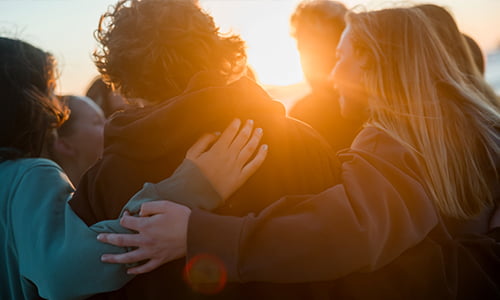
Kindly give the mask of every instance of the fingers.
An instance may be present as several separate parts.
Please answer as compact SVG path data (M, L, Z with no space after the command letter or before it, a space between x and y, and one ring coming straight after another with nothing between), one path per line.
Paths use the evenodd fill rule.
M263 135L263 130L260 128L256 128L258 129L255 129L249 141L242 147L240 152L237 158L237 162L239 163L239 166L243 166L252 156L255 152Z
M138 217L127 215L125 215L121 217L120 221L120 225L126 228L136 231L138 231L146 225L149 219L145 218Z
M187 151L186 156L186 158L191 159L197 158L199 155L206 151L209 146L217 139L217 135L213 134L205 134Z
M162 263L160 260L156 259L151 259L146 263L142 265L128 269L127 272L127 274L140 274L149 272L153 270L162 265Z
M137 247L144 243L143 238L138 234L126 234L106 233L102 233L97 236L98 240L104 243L110 244L121 247Z
M239 152L245 145L249 139L251 135L253 127L254 121L252 120L247 120L242 128L238 133L229 146L229 151Z
M261 166L265 159L267 155L268 151L268 145L265 144L260 147L258 152L254 158L243 167L241 174L241 180L245 181Z
M103 254L101 257L101 261L107 263L113 263L126 264L139 262L148 259L150 255L140 248L137 249L130 252L119 254Z
M218 148L227 149L235 137L238 132L240 128L241 122L239 119L234 119L224 130L221 135L218 141L214 144L214 148Z
M175 209L177 205L178 206L182 206L180 205L170 201L164 200L157 200L159 201L155 201L147 202L142 204L141 207L139 214L140 217L144 217L151 216L157 214L164 213L170 209Z

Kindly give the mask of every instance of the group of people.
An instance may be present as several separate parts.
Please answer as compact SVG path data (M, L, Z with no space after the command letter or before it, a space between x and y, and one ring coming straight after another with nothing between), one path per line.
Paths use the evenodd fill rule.
M500 100L484 79L484 63L480 49L471 38L461 33L447 9L431 4L355 12L332 0L306 0L299 4L290 21L311 94L300 100L289 114L247 74L245 43L238 35L221 33L210 15L194 0L122 0L102 15L95 35L100 45L93 58L104 82L133 103L112 115L86 97L55 97L54 90L55 61L52 55L21 40L0 38L0 92L2 100L0 146L0 205L2 212L0 232L3 236L0 299L161 299L222 298L347 299L498 299L500 295ZM89 130L104 139L93 143L88 137ZM81 128L76 121L84 119L96 126Z

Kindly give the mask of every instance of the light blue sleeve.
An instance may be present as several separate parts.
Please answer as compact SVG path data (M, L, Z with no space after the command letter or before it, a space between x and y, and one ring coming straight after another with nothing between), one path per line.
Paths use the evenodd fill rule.
M124 249L101 243L96 240L97 233L86 225L71 209L67 201L73 190L65 174L54 164L46 163L37 165L26 171L15 193L11 208L13 235L17 249L21 275L27 280L35 284L41 297L54 300L61 299L83 299L93 294L118 289L133 277L126 275L125 266L117 264L105 264L100 261L100 256L105 253L124 253Z
M151 183L145 183L142 189L132 197L130 201L125 205L124 210L128 210L132 213L136 213L140 211L140 206L147 201L166 200L173 201L191 208L196 208L211 211L223 204L223 200L218 194L210 182L196 165L188 159L185 159L170 177L163 180L155 184Z
M122 216L124 211L128 211L133 215L138 214L142 204L149 201L168 200L184 205L192 209L197 208L210 211L223 204L223 200L218 194L210 182L196 165L192 161L185 159L179 166L171 176L155 184L151 183L145 183L140 191L135 194L127 203L121 212ZM118 220L110 220L97 223L92 226L93 231L106 233L111 232L130 233L131 231L121 227Z

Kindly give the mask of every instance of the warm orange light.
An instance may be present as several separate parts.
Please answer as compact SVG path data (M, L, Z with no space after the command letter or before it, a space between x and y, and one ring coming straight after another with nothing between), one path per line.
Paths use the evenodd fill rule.
M223 262L213 255L205 254L200 254L190 259L186 265L183 273L185 282L195 291L202 294L216 294L223 290L226 284L227 278L227 272Z

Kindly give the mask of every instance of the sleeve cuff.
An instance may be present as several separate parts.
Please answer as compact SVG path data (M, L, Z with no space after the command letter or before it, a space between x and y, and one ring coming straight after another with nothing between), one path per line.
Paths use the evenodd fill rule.
M185 159L172 175L168 178L155 184L151 183L145 183L142 189L132 197L123 210L128 210L133 214L139 212L142 203L149 201L162 200L169 200L187 206L192 209L197 208L207 210L213 210L222 204L223 200L215 190L211 184L206 178L201 171L192 161Z
M187 262L199 255L211 255L219 259L223 264L226 269L227 275L227 280L233 282L237 282L241 281L238 268L239 252L239 241L245 218L238 217L217 215L198 209L193 209L189 221L187 241L188 248L187 251Z

